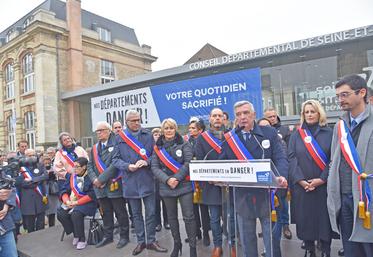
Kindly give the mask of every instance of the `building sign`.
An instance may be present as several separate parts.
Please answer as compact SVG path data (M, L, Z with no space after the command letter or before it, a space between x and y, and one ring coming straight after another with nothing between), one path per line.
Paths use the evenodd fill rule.
M173 118L179 124L188 124L190 117L195 116L206 119L211 109L218 107L229 113L230 117L234 117L233 108L233 104L238 101L243 100L247 100L253 103L255 109L258 114L262 113L261 77L259 68L255 68L213 75L187 80L178 81L114 94L92 98L91 100L92 128L94 130L95 124L99 121L105 120L111 124L115 120L125 121L125 112L131 109L137 109L141 115L141 122L144 127L155 127L159 126L161 121L166 118Z
M323 46L366 37L373 36L373 25L368 25L370 26L366 26L353 29L324 35L301 40L276 45L243 52L234 54L201 61L189 64L189 70L195 70L207 68L237 62L255 59L257 58L269 56L286 53L298 50L306 49L310 48Z

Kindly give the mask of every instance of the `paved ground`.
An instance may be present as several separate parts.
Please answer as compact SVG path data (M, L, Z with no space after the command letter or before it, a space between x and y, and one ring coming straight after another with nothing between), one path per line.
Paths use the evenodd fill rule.
M26 257L75 257L127 257L132 256L132 251L136 245L136 240L135 235L131 233L130 237L131 243L124 248L119 250L115 248L116 242L117 241L102 248L97 249L93 246L87 246L87 248L81 251L76 250L71 244L72 240L72 236L66 236L63 242L60 241L62 230L62 226L58 225L56 227L50 228L44 230L21 236L18 247L20 252ZM164 254L146 250L138 256L141 257L160 257L169 256L173 246L171 234L169 230L162 229L162 231L157 233L157 239L161 245L169 249L168 253ZM293 232L293 240L282 239L282 257L304 257L304 251L300 249L301 242L294 238L295 234L294 227L290 226ZM198 257L209 257L212 247L204 247L201 241L198 241ZM338 257L337 252L340 247L340 241L334 241L332 247L332 257ZM189 247L184 242L182 256L186 257L189 256ZM185 230L182 228L182 238L185 238ZM228 257L228 251L225 251L223 256ZM259 239L259 247L262 247L261 241L263 240ZM242 254L238 252L237 256L242 256ZM227 245L225 241L225 249L227 249ZM183 225L182 221L179 223Z

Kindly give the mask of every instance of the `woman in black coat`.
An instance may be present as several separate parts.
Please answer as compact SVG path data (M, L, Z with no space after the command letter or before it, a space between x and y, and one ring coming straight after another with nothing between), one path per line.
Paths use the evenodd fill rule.
M330 256L330 248L332 236L332 232L327 209L327 190L326 185L328 174L328 166L330 158L330 153L333 130L327 126L325 111L317 100L308 100L302 104L301 119L301 127L291 135L289 142L288 151L290 166L290 179L293 184L293 190L292 199L295 206L295 220L297 233L297 237L305 242L305 256L315 257L315 248L314 241L320 240L323 257ZM317 156L323 156L318 159ZM315 151L314 149L320 149Z
M191 181L189 179L189 163L192 159L193 155L193 151L191 146L188 142L184 142L183 139L177 131L177 123L171 118L163 120L161 127L162 135L157 141L152 158L151 167L153 174L159 183L160 195L165 201L168 219L171 228L171 232L174 240L174 248L170 257L177 257L179 253L181 254L182 245L180 235L178 217L178 202L180 202L181 207L186 230L189 241L190 251L190 257L197 257L196 246L196 224L193 211L193 190Z

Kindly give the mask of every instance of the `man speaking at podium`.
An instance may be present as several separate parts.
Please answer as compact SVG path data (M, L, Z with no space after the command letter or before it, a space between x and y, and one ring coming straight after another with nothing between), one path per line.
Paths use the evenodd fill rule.
M276 131L272 128L259 126L255 123L255 118L256 114L253 105L248 101L240 101L235 103L234 107L234 111L237 124L237 128L225 134L225 142L223 145L223 159L230 159L246 160L257 159L271 159L275 167L271 167L273 171L278 170L280 176L276 178L281 186L287 187L288 165L287 158ZM259 218L262 227L264 244L266 252L266 257L272 257L270 232L271 234L270 201L273 207L274 197L270 197L270 192L266 189L240 188L236 188L236 199L237 217L244 257L254 257L258 256L256 229L256 219ZM281 227L276 227L280 224L276 224L273 233L272 245L274 257L281 257L280 241L281 237Z

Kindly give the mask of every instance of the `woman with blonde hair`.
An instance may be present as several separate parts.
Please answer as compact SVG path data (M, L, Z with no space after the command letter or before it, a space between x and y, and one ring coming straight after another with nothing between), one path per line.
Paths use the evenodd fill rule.
M182 245L180 235L178 217L178 202L180 203L186 230L189 241L190 251L190 257L197 257L196 246L196 224L193 209L193 190L191 181L189 179L189 163L193 157L193 151L191 145L183 140L182 136L177 131L177 124L173 119L169 118L163 121L161 127L162 135L157 141L155 146L151 165L152 171L158 181L160 190L160 195L165 201L168 219L171 228L171 232L174 240L174 248L170 257L177 257L182 251Z
M305 242L305 257L315 257L315 247L314 242L320 240L321 243L322 257L326 257L330 256L330 248L332 236L332 232L327 209L327 190L326 185L329 169L331 143L333 131L327 125L326 115L324 109L318 101L314 100L308 100L302 104L301 115L301 127L291 135L288 146L288 151L290 166L290 180L293 184L293 188L292 199L295 206L294 211L294 215L296 226L297 237Z

